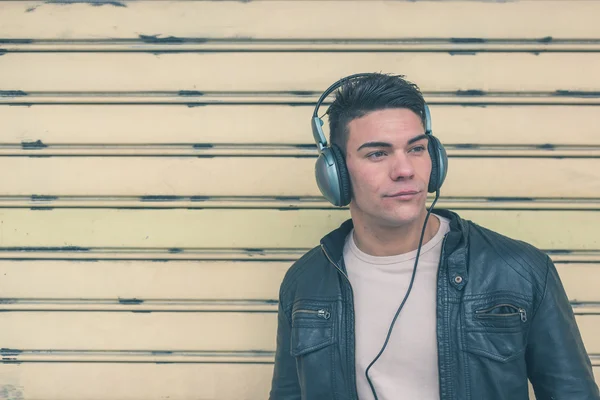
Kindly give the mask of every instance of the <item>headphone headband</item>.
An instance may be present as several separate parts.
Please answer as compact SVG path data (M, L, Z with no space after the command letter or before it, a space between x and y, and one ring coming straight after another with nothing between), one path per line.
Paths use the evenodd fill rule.
M323 122L318 116L318 111L323 101L334 91L348 81L356 78L369 76L374 75L371 73L358 73L343 78L332 84L329 88L324 91L318 100L315 107L311 121L312 128L313 134L314 139L320 151L327 146L327 140L324 133L322 129Z

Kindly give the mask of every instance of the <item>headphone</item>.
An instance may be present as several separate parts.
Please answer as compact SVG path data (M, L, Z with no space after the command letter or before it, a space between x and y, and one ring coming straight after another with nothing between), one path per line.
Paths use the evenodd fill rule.
M316 104L311 120L312 131L319 153L315 166L315 175L318 187L325 198L334 205L340 207L348 205L351 200L351 183L343 153L337 145L333 144L329 147L322 128L323 120L318 117L318 111L325 98L342 85L351 80L376 75L372 73L359 73L342 78L333 84L321 95ZM428 187L428 193L437 192L441 187L446 177L448 166L447 154L443 146L437 138L432 135L431 124L431 117L428 105L424 101L425 125L425 133L429 140L428 150L432 163L432 167Z

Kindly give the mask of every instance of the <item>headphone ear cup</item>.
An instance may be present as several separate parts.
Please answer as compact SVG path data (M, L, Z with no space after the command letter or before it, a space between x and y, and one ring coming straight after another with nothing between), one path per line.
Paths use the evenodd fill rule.
M351 183L344 156L342 151L336 144L332 144L331 147L332 153L334 156L335 162L337 166L339 181L341 197L341 205L345 206L349 204L351 200Z
M315 177L320 191L327 200L335 206L341 207L349 204L351 198L350 193L350 183L344 158L342 153L339 148L334 145L333 147L323 147L315 165Z
M433 193L439 190L445 180L447 172L447 155L445 149L437 138L431 135L429 137L429 143L428 150L431 160L432 165L430 178L428 186L428 192Z

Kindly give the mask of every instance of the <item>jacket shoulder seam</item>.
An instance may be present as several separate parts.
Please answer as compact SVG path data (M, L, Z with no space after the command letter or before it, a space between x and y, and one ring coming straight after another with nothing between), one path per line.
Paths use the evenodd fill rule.
M310 265L309 261L318 256L318 252L320 249L320 247L315 247L309 251L292 265L286 274L283 280L280 290L280 299L283 299L288 293L290 288L303 274L307 269L308 265Z
M488 243L489 247L505 264L526 281L540 294L544 292L538 287L545 286L543 283L547 280L547 263L544 261L544 267L539 266L541 262L536 265L536 261L532 259L527 261L527 257L520 256L510 251L515 248L520 250L525 246L532 246L527 243L512 239L496 232L491 231L498 236L499 239L502 239L502 244L506 249L505 253L501 251L491 242L491 238L484 232L489 230L482 227L470 221L471 226L480 232L482 239ZM522 271L514 265L515 263L526 269L530 269L533 275L533 279L524 275ZM539 255L548 258L548 256L539 250L536 249Z

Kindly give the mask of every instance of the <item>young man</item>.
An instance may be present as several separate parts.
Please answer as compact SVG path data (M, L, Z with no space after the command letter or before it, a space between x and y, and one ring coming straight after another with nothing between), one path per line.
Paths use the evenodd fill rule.
M400 77L381 74L361 74L339 81L321 96L313 116L313 132L321 153L315 170L319 187L327 199L337 206L349 205L351 218L322 239L320 244L300 258L287 272L280 289L276 354L270 400L313 399L528 400L528 377L539 400L599 400L600 394L568 299L550 257L525 242L513 240L463 219L452 211L426 209L427 192L438 192L446 175L447 162L443 148L431 133L429 111L418 88ZM338 86L336 98L328 110L332 147L327 146L317 113L321 101Z

